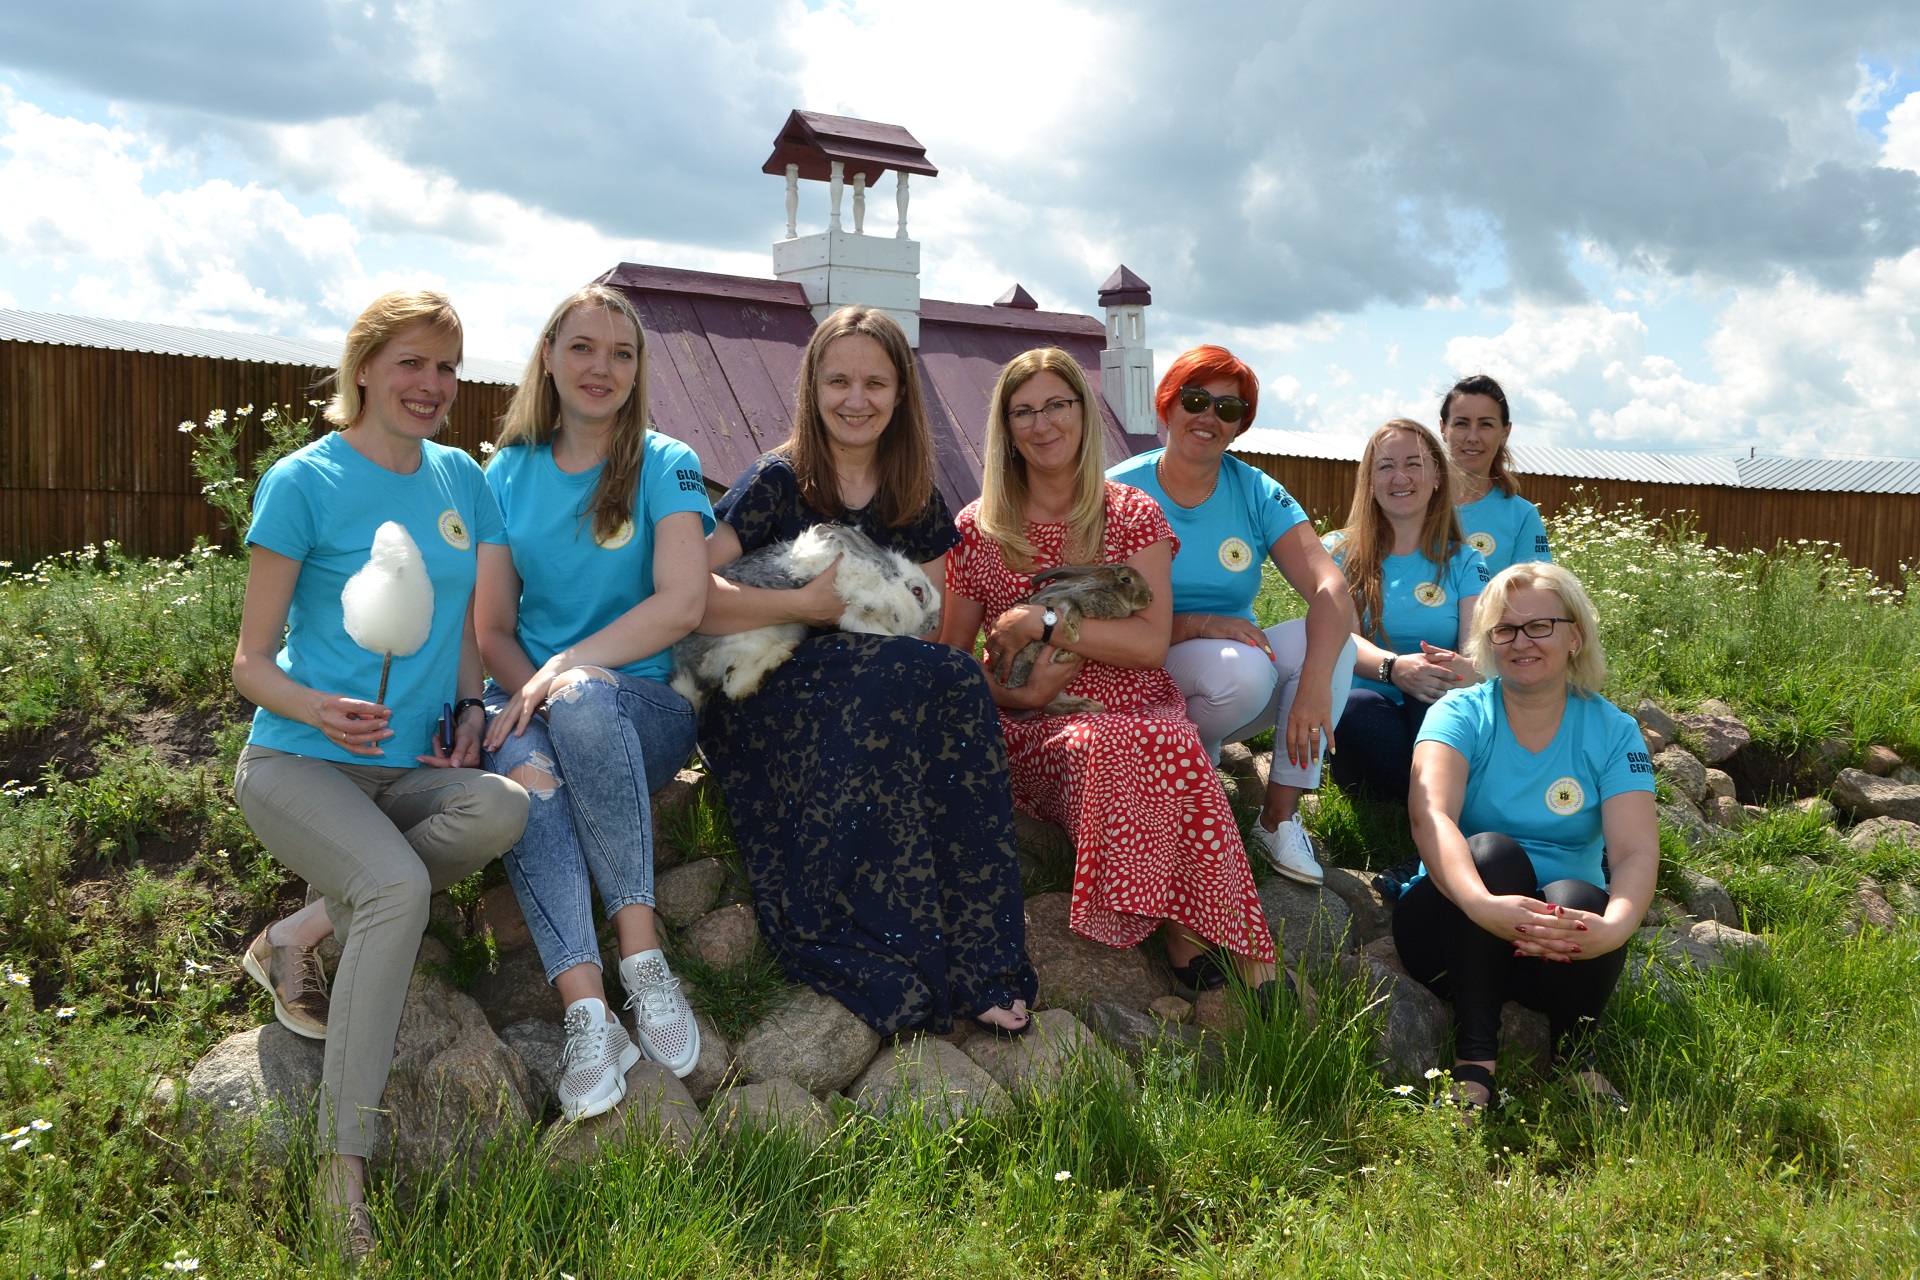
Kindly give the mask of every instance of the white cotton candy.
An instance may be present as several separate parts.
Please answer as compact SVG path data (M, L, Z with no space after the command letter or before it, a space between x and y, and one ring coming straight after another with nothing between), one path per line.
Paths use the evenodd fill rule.
M369 562L349 579L341 594L345 628L355 643L375 653L405 657L419 650L430 634L434 608L433 589L418 546L401 524L389 520L377 529Z

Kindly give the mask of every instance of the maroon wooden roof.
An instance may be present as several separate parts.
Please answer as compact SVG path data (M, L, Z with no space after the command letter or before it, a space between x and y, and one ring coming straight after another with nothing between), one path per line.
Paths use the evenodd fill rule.
M856 173L864 173L869 188L889 169L936 177L939 171L927 158L924 147L902 126L813 112L794 110L775 141L774 150L763 166L764 174L784 175L787 164L798 164L798 176L812 180L830 181L832 160L843 161L845 179L850 182Z
M622 263L597 281L620 288L635 305L648 335L651 411L655 427L695 448L708 480L729 486L764 452L784 442L790 431L794 391L803 350L815 327L800 287L783 282ZM1066 349L1085 369L1096 393L1110 462L1158 447L1159 436L1128 436L1099 392L1104 323L1075 314L923 300L918 359L935 447L937 485L955 511L978 496L988 404L1000 367L1014 355L1047 344Z
M1099 291L1099 303L1103 308L1125 305L1151 305L1150 286L1122 263L1102 284Z

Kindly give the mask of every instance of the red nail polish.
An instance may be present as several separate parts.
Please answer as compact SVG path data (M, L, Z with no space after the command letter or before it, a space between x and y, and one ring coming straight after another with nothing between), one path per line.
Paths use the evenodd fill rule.
M1581 931L1589 931L1587 926L1583 923L1577 923L1576 928Z

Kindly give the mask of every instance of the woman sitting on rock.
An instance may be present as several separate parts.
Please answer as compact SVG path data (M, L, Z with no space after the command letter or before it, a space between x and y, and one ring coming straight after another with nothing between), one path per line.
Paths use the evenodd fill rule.
M1490 573L1497 573L1515 563L1553 560L1547 536L1538 508L1520 495L1507 444L1512 430L1507 398L1499 383L1487 375L1474 375L1456 382L1443 399L1440 411L1441 429L1453 469L1452 497L1466 541L1483 555Z
M964 1017L1002 1034L1026 1030L1037 981L1025 953L1025 925L1003 746L986 680L970 657L924 639L834 631L844 608L831 569L799 589L756 588L712 576L701 631L721 635L792 621L818 628L752 694L737 701L717 692L706 704L700 730L701 749L723 791L736 841L751 879L761 933L790 976L837 1000L882 1035L920 1026L942 1032ZM932 446L914 354L898 324L878 310L849 306L817 327L802 358L791 439L757 461L720 500L707 548L712 569L828 521L848 525L924 567L937 584L956 536L948 507L933 485Z
M1275 729L1275 748L1262 812L1252 831L1260 852L1281 875L1315 885L1325 878L1297 812L1301 795L1319 787L1322 757L1350 694L1356 655L1347 585L1320 542L1305 513L1281 485L1225 451L1255 419L1259 387L1252 369L1219 346L1201 346L1176 357L1158 386L1155 403L1169 443L1109 469L1108 478L1139 488L1157 502L1185 552L1172 561L1172 642L1164 667L1180 689L1205 751L1217 763L1222 745ZM1306 616L1263 631L1254 620L1253 602L1261 587L1261 565L1268 557L1309 605Z
M706 600L703 535L714 525L697 457L686 445L647 429L647 352L638 317L622 293L594 284L565 299L548 320L509 408L485 476L506 522L507 543L482 549L477 604L479 643L488 668L486 766L523 784L533 800L525 833L506 859L507 871L548 976L564 1003L567 1040L557 1094L568 1121L600 1114L621 1101L626 1075L642 1053L683 1078L697 1065L699 1029L661 950L653 911L654 855L649 796L686 764L695 740L694 710L664 682L671 671L670 646L698 624ZM618 938L620 981L634 1015L638 1048L608 1006L591 900L595 886Z
M1361 790L1390 803L1404 803L1414 741L1428 707L1445 692L1478 679L1471 663L1457 651L1488 575L1480 554L1463 541L1450 499L1449 467L1438 440L1422 424L1397 418L1374 432L1363 452L1347 524L1325 540L1349 584L1359 621L1355 680L1341 724L1340 750L1332 758L1332 773L1343 790Z
M476 463L462 451L432 443L455 397L463 334L453 307L440 293L400 292L378 298L352 325L325 417L340 428L277 462L259 484L249 533L250 566L233 674L236 691L259 707L234 777L237 802L251 829L270 853L322 895L314 904L265 928L245 952L243 967L272 994L277 1019L295 1034L326 1040L322 1077L322 1133L332 1155L322 1175L323 1195L339 1211L343 1248L353 1258L373 1248L364 1177L404 1001L433 893L467 876L514 844L527 820L527 796L519 784L481 770L481 667L471 618L477 544L498 544L505 536L497 506ZM383 654L360 647L347 631L341 592L368 563L377 530L388 521L404 526L432 587L431 627L418 651L393 659L383 702L369 699L382 685ZM332 933L343 939L330 1003L315 948ZM451 706L452 742L442 735L446 706Z
M1607 673L1592 602L1573 574L1553 564L1525 563L1499 574L1481 596L1465 648L1488 682L1444 696L1426 717L1413 758L1410 811L1422 869L1395 907L1393 934L1407 971L1453 1005L1458 1023L1455 1079L1468 1102L1483 1106L1496 1097L1493 1078L1503 1002L1512 999L1548 1014L1556 1064L1572 1065L1584 1087L1597 1096L1618 1099L1617 1091L1593 1066L1591 1036L1624 968L1626 949L1651 900L1659 859L1652 767L1636 722L1598 695Z
M992 695L1001 708L1017 805L1066 829L1077 851L1068 922L1076 932L1112 947L1132 947L1162 927L1174 974L1189 988L1218 987L1227 976L1208 944L1229 956L1256 989L1275 977L1273 945L1231 809L1181 693L1165 669L1174 609L1169 575L1177 543L1160 507L1142 491L1105 479L1098 409L1084 372L1070 354L1047 347L1018 355L1003 368L989 407L982 497L960 513L961 544L950 559L942 638L969 651L984 626ZM1152 601L1130 617L1082 620L1076 640L1055 633L1052 611L1027 602L1034 574L1055 566L1121 563L1135 568L1151 589ZM1012 656L1035 640L1044 646L1025 683L1012 689L1004 683ZM1092 701L1102 709L1048 715L1043 709L1063 694Z

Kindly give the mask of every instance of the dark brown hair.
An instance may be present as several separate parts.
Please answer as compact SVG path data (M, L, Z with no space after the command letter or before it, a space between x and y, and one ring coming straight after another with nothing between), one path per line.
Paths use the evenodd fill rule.
M885 349L894 367L899 388L892 415L879 440L875 457L876 485L873 510L885 527L898 528L912 522L933 495L932 442L921 384L913 351L898 323L881 310L850 305L834 313L816 328L805 350L796 387L794 425L789 440L779 447L793 466L803 502L813 510L834 520L846 517L826 426L819 411L817 389L821 361L828 346L839 338L857 334L871 337Z
M1444 435L1452 402L1459 395L1481 395L1492 399L1498 406L1502 425L1511 431L1511 420L1508 400L1500 384L1489 375L1475 374L1457 381L1444 397L1440 409L1440 430ZM1521 489L1511 470L1512 460L1507 444L1504 440L1490 467L1489 477L1492 483L1508 496L1518 496Z

